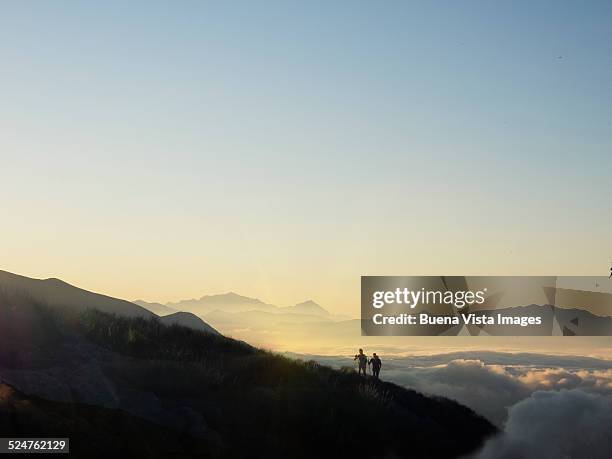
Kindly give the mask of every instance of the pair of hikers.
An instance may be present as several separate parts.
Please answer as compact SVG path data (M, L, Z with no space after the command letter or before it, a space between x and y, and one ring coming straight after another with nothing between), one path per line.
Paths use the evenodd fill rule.
M367 365L371 365L374 378L378 379L380 371L382 364L381 359L374 352L372 358L368 360L368 357L363 353L363 349L359 349L359 354L355 355L354 360L358 361L358 366L359 368L358 373L360 374L363 372L364 377L366 375L366 371Z

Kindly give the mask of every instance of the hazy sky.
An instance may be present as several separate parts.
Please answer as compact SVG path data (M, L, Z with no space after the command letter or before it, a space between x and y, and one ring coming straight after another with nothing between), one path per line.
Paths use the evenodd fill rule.
M0 189L3 198L0 231L0 268L35 277L60 277L76 285L124 298L166 301L231 290L282 305L312 298L334 311L357 314L360 275L460 274L513 274L606 275L612 255L612 2L545 2L226 2L0 2Z

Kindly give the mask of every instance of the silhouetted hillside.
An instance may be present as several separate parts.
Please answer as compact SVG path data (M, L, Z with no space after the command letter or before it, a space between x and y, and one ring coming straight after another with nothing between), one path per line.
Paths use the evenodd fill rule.
M189 431L199 445L214 457L377 457L381 455L395 455L401 457L453 457L472 450L495 430L491 424L464 406L443 398L431 398L389 383L362 378L351 372L345 373L310 362L295 361L256 349L242 342L179 326L165 326L157 319L121 317L89 309L79 312L70 309L63 312L36 305L12 308L3 306L1 320L19 324L16 330L38 328L41 333L25 358L5 347L0 364L0 379L19 381L37 390L48 390L51 376L55 385L66 384L74 411L64 410L68 419L78 424L80 429L75 435L96 438L98 428L92 418L90 425L78 423L78 416L86 416L79 405L93 397L97 404L121 407L123 411L154 421L176 432ZM135 432L137 444L146 443L155 432L142 425ZM18 349L31 335L15 331L6 340ZM48 356L40 361L31 357L38 354ZM149 443L153 449L158 439L151 438ZM22 372L28 372L28 377L20 381ZM86 386L98 386L87 393ZM54 371L44 369L51 364ZM41 435L38 429L31 434Z
M41 280L18 275L0 270L0 291L11 296L22 296L34 301L51 306L59 306L73 308L80 310L87 308L94 308L106 312L128 316L155 317L153 313L133 303L104 295L91 292L71 285L59 279L53 278Z
M0 270L0 294L6 299L11 298L14 304L41 304L46 305L53 309L58 308L82 311L92 308L104 312L134 317L155 318L158 314L148 309L155 309L157 304L159 311L164 313L161 322L167 324L177 324L212 333L219 333L214 328L193 314L186 312L178 312L160 304L146 303L150 308L123 300L91 292L74 286L55 278L42 280L25 277Z
M85 404L53 402L34 396L27 396L14 388L0 381L0 432L6 437L30 437L34 436L62 438L70 438L70 457L107 458L113 455L126 455L126 457L143 457L152 458L202 456L206 457L212 455L208 443L192 436L187 432L181 432L166 428L120 410L114 410Z
M220 333L194 314L186 312L176 312L164 316L159 319L162 324L169 325L178 325L187 327L209 333L218 334Z
M43 413L39 424L31 420L27 404L12 404L11 414L2 418L7 432L19 432L22 436L41 435L40 425L58 426L50 431L59 437L63 428L81 438L104 441L118 434L117 449L125 448L127 454L148 457L146 451L157 449L159 440L168 437L168 445L176 447L174 457L188 457L195 451L205 451L204 457L429 457L454 457L476 449L496 428L468 408L446 399L429 397L393 384L360 377L352 372L345 373L311 362L297 361L262 351L239 341L177 325L163 325L158 318L124 317L89 309L53 308L0 295L0 332L4 335L0 356L0 378L27 394L44 394L46 399L66 401L66 406L48 405L37 399L33 403ZM141 447L131 449L126 443L127 433L134 434L133 444ZM151 422L169 431L164 438ZM57 421L44 421L46 414ZM109 413L99 407L117 410Z

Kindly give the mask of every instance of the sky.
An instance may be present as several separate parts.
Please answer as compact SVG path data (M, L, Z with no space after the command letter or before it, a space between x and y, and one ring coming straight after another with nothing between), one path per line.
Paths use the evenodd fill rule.
M612 153L612 3L606 1L426 2L226 2L7 2L0 3L0 192L3 198L0 232L0 269L34 277L58 277L84 288L123 298L163 302L233 291L284 306L312 298L335 313L359 313L359 284L361 275L607 275L612 258Z

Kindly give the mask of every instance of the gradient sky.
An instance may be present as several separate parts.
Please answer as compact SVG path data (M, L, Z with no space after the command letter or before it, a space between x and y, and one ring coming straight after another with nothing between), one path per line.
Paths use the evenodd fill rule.
M334 311L357 315L360 275L518 274L606 275L612 255L612 3L608 1L438 2L226 2L16 2L0 2L0 191L3 197L0 231L0 269L35 277L58 277L82 287L124 298L169 301L232 290L284 306L311 298Z

